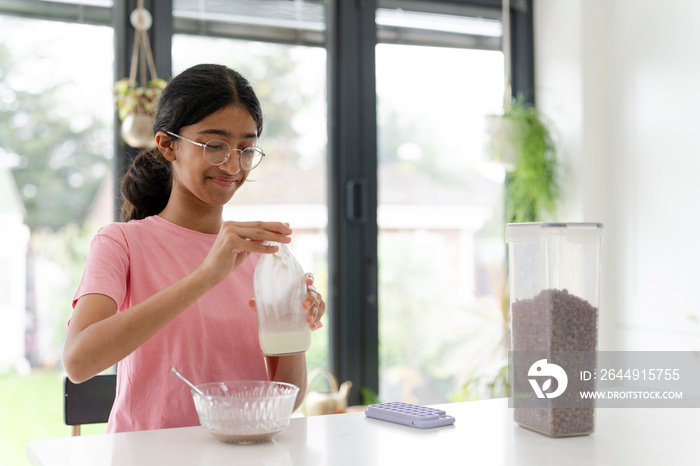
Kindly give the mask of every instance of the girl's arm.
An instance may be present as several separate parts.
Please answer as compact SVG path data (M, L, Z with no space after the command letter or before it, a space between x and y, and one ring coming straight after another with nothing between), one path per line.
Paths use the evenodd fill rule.
M137 348L205 293L213 286L202 278L202 272L196 272L136 305L117 314L117 304L108 296L97 294L89 294L82 297L76 303L67 332L63 358L68 377L76 384L88 379L117 363Z
M74 382L78 383L86 380L115 364L132 352L168 323L221 281L245 260L251 252L270 253L278 251L276 246L266 246L261 243L266 240L288 243L291 229L280 223L259 222L249 223L225 222L205 260L194 272L133 307L117 313L117 304L108 296L97 294L89 294L82 297L76 302L68 329L64 350L63 360L68 377Z
M299 392L294 407L295 411L302 403L305 396L307 385L307 370L305 352L284 356L266 357L269 379L274 381L290 383L299 387Z

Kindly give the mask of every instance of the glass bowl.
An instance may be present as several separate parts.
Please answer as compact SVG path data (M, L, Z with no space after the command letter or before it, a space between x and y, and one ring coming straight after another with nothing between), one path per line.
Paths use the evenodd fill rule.
M289 425L290 419L299 390L297 386L288 383L264 381L243 381L209 382L196 387L204 393L204 396L191 389L194 402L202 427L220 440L227 443L249 444L267 441Z

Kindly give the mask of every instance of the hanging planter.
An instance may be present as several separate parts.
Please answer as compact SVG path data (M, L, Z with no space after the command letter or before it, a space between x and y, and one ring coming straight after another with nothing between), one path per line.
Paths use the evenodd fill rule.
M504 114L491 114L485 116L485 125L486 151L491 161L501 164L506 171L511 171L515 168L515 164L517 157L517 149L514 144L512 135L514 134L514 122Z
M147 86L134 86L127 77L116 83L114 87L115 98L119 117L122 122L121 129L121 134L126 143L133 147L146 147L154 145L153 125L157 106L157 101L166 84L164 80L157 79L149 82Z
M143 6L143 0L139 0L137 9L133 11L130 17L130 22L136 31L131 60L130 76L116 82L114 86L115 100L119 117L122 122L121 129L121 135L125 142L131 146L138 148L155 146L153 128L158 99L166 84L164 80L158 79L147 33L152 24L152 18L149 12ZM140 64L140 79L138 85L135 77ZM149 69L151 80L147 82L146 71L146 63Z

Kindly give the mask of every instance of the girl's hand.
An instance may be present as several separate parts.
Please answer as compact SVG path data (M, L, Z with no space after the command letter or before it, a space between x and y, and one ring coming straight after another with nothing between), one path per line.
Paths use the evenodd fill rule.
M290 243L292 231L287 224L276 222L238 222L228 221L223 223L215 241L200 269L209 275L213 283L220 283L247 258L251 252L262 253L276 253L279 247L263 245L264 241L272 241L280 243Z
M314 285L314 278L312 273L306 273L307 297L302 304L303 308L308 310L306 320L312 330L319 329L322 325L320 321L325 312L326 304L321 295L316 289ZM254 298L248 302L250 308L254 311L256 311L256 303Z
M309 324L311 329L314 330L318 328L322 325L320 321L325 312L326 304L321 295L316 289L314 285L314 277L312 273L306 273L307 297L302 304L304 308L308 310L306 319Z

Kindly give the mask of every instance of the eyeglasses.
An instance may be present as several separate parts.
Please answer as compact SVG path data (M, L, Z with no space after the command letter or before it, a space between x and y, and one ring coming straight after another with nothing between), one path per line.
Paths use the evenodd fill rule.
M194 144L203 147L203 157L208 163L214 166L222 165L228 161L233 150L239 151L239 165L245 170L252 170L258 166L265 155L262 149L258 147L250 147L243 149L233 149L229 144L224 141L218 140L211 140L204 144L194 141L174 133L166 131L166 133Z

